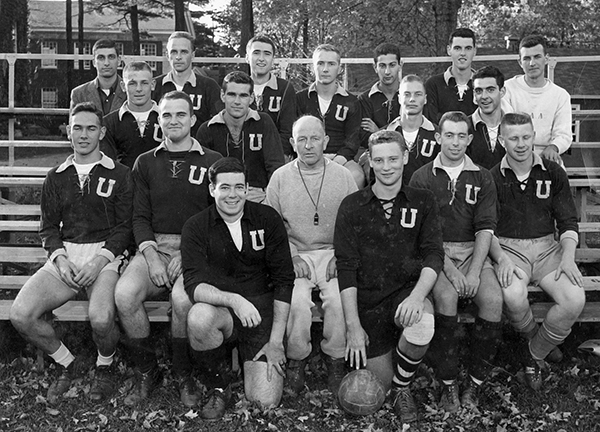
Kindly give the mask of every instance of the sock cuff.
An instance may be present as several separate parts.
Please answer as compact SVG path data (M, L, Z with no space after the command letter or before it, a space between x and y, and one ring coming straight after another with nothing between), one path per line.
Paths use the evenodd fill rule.
M478 325L486 329L501 329L502 327L502 321L494 322L486 320L478 316L475 319L475 323L476 327Z
M458 315L454 315L450 316L441 314L436 312L435 317L435 323L436 327L453 327L458 325Z

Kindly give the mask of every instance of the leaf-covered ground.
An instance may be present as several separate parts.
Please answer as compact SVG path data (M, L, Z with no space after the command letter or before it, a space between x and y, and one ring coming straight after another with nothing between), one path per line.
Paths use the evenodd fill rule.
M389 399L375 415L353 418L338 408L331 393L326 388L326 374L316 349L310 362L307 377L307 388L297 399L285 394L280 407L264 410L248 404L243 397L243 387L240 379L234 387L234 402L222 420L210 422L199 419L198 410L185 409L180 403L169 370L167 342L168 328L159 326L154 332L157 350L165 377L162 385L147 402L134 408L125 406L122 400L132 384L132 371L122 348L119 352L118 367L118 392L108 401L98 404L87 401L92 376L91 367L94 361L94 350L87 325L78 323L60 325L65 341L78 356L77 367L79 374L72 387L60 403L51 406L45 399L45 395L55 369L47 359L44 368L40 369L36 355L32 348L25 345L6 323L0 323L0 431L191 431L491 431L496 432L519 431L574 431L583 432L600 430L600 358L578 353L576 347L585 339L600 338L599 326L578 324L563 348L565 358L562 363L548 366L542 391L534 393L521 383L522 378L516 356L517 342L511 331L506 329L503 342L495 363L495 367L483 393L479 409L472 411L461 409L457 414L449 415L438 408L439 386L430 367L422 366L412 388L420 409L419 421L409 426L400 424L395 417ZM466 349L462 360L468 361Z

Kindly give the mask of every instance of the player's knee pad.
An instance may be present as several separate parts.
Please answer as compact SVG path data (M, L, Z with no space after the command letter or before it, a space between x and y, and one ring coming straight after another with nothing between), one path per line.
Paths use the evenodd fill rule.
M433 337L434 333L434 317L431 313L424 312L421 320L417 323L403 329L403 334L406 340L413 345L422 346L429 344Z

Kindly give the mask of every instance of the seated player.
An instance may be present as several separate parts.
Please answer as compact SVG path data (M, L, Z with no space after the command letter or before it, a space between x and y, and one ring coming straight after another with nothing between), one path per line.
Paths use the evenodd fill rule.
M286 360L283 342L294 280L294 271L285 228L280 216L271 207L246 200L248 188L244 165L235 158L222 158L209 169L210 191L216 203L193 217L185 224L182 236L182 258L186 290L193 304L188 316L188 334L196 361L204 366L208 399L201 412L203 418L214 419L222 417L231 397L230 377L227 366L225 343L237 341L243 365L245 395L247 400L269 407L278 405L282 396L284 369Z
M335 395L345 372L345 326L339 291L333 245L334 226L338 207L344 197L358 189L349 170L323 157L329 138L325 133L325 127L322 121L314 116L306 115L295 121L290 141L299 158L275 171L267 189L267 203L277 210L282 217L289 237L296 278L291 303L290 315L287 325L287 387L296 395L304 388L304 370L312 349L310 341L312 318L311 308L315 306L312 300L312 289L318 289L323 308L323 337L321 345L328 371L328 387Z
M442 149L435 160L422 167L413 174L410 185L432 191L440 208L445 255L444 271L439 275L433 289L436 325L432 348L441 360L437 365L437 373L443 384L440 406L447 412L456 412L461 404L470 407L477 406L479 389L489 372L499 344L501 333L502 293L491 262L487 257L496 223L496 191L494 182L489 171L474 164L465 153L472 139L467 116L460 111L449 111L441 117L436 138ZM458 299L472 299L479 309L470 337L469 374L460 401L457 380L459 372Z
M378 131L369 138L370 161L376 178L374 185L347 196L339 207L335 229L334 244L342 302L346 324L346 355L351 367L364 366L378 375L388 390L392 385L395 412L404 424L417 420L417 410L409 386L434 334L434 310L428 296L443 266L444 254L438 208L431 191L404 186L402 180L403 168L409 156L402 135L394 131ZM392 361L392 350L396 354Z
M57 363L57 379L48 387L47 401L55 403L61 395L68 391L73 378L74 356L60 340L52 326L43 316L67 302L83 289L89 298L89 316L94 341L98 349L94 379L89 394L90 399L96 401L108 398L115 390L114 354L119 338L119 331L115 319L114 291L123 257L131 236L133 185L129 169L102 154L99 149L99 143L105 131L102 125L103 115L92 102L76 104L72 109L68 131L74 152L65 162L49 171L42 188L40 237L49 256L46 264L29 279L19 292L10 311L10 318L15 328L31 343L49 355Z
M147 398L152 391L162 380L154 348L150 342L150 324L143 304L145 300L170 293L172 306L171 327L172 338L173 370L182 403L188 407L196 406L200 396L192 375L192 366L189 358L186 328L186 320L191 304L184 290L180 248L181 229L188 218L209 206L212 201L208 188L207 172L212 163L221 158L219 154L203 147L190 135L195 119L191 100L185 92L173 91L164 95L159 103L159 118L164 140L158 147L139 156L134 166L133 173L135 188L133 222L133 231L138 251L130 262L116 287L115 298L121 324L128 337L128 342L135 367L135 385L124 401L126 405L134 405Z
M248 75L240 71L236 71L228 74L223 80L221 96L226 108L199 128L196 138L202 145L218 152L224 156L235 157L245 165L247 170L249 189L248 199L260 203L265 200L265 190L271 176L275 170L284 164L284 155L279 134L275 125L268 114L251 109L250 105L253 100L254 82Z
M127 64L123 71L123 88L127 95L127 99L119 109L112 112L105 117L104 121L106 129L106 133L101 143L101 148L105 154L131 168L139 155L158 146L163 141L158 118L159 113L157 104L150 98L154 87L154 81L151 68L146 62L135 61Z
M568 336L585 303L585 295L582 276L575 262L575 252L578 241L577 214L566 173L557 163L542 158L533 152L535 133L531 117L521 113L507 113L500 124L500 138L507 152L501 163L495 166L491 171L496 184L499 210L497 230L501 251L495 241L492 245L492 256L498 263L497 274L503 290L506 315L514 329L521 334L527 343L525 362L525 378L531 389L538 390L542 387L541 367L548 354ZM547 313L540 327L534 320L528 300L528 288L531 283L537 285L552 298L555 303ZM559 241L554 240L557 228Z

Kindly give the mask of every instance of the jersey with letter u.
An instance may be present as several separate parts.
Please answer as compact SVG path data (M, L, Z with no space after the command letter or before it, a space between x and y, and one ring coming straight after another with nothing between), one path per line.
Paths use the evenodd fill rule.
M418 210L413 208L405 208L401 208L400 221L400 225L404 228L410 229L415 227L417 218Z

